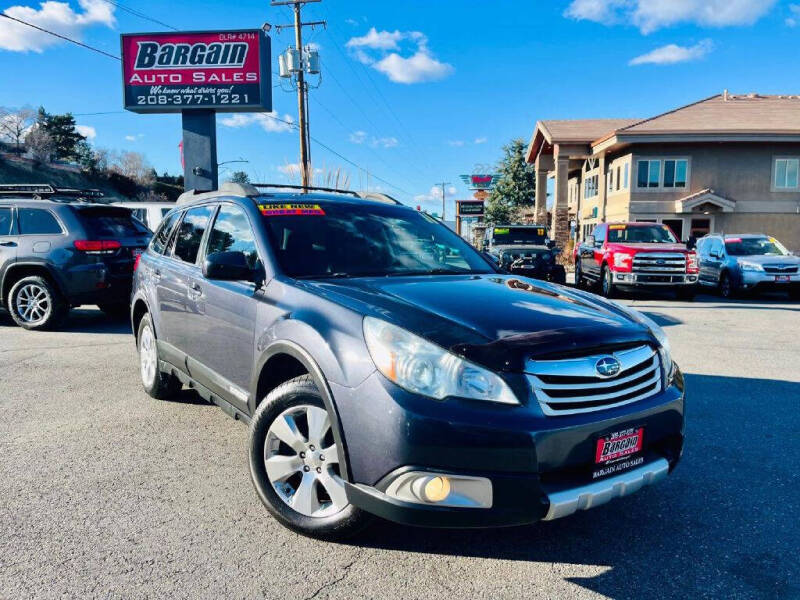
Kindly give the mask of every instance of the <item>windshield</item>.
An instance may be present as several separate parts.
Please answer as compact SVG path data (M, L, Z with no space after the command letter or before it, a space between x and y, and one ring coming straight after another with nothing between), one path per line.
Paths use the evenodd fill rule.
M730 256L775 255L780 256L788 255L788 251L775 238L760 237L758 238L729 238L725 239L725 244L727 252Z
M542 227L498 227L493 230L493 243L496 245L528 244L533 245L545 245L548 238L546 228Z
M494 273L488 263L460 237L430 216L404 207L381 205L356 205L348 203L309 202L290 204L264 202L258 205L266 221L269 240L284 274L297 278L320 278L441 274Z
M678 241L672 232L667 226L655 224L651 226L608 225L608 242L654 243L678 243Z

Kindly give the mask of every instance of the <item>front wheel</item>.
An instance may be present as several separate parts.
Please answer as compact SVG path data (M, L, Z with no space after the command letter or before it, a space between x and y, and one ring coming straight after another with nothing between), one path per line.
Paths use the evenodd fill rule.
M607 266L602 267L601 280L601 290L603 296L610 299L616 297L616 288L613 282L613 274Z
M729 274L727 272L723 272L720 277L718 285L718 289L719 295L723 298L728 299L733 297L735 292L732 281Z
M344 456L333 435L332 422L318 389L309 375L303 375L284 383L271 392L258 407L251 424L250 447L250 468L252 481L261 500L270 513L286 527L307 536L327 540L337 540L352 536L368 524L369 515L348 502L342 477Z

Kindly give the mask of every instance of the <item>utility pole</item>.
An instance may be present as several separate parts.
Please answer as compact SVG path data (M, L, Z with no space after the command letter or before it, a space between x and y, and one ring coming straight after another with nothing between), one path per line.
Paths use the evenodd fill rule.
M302 43L302 27L307 26L313 27L318 25L325 26L325 21L321 21L302 23L301 9L305 4L322 1L320 0L272 0L271 6L293 6L294 14L294 23L290 25L279 25L275 26L279 34L282 28L295 28L295 46L299 60L298 68L290 71L296 74L297 88L298 116L300 139L300 154L302 187L306 188L310 186L311 175L310 158L310 134L308 126L307 105L308 86L305 80L305 71L307 64L307 58Z
M450 185L450 182L443 182L435 184L437 186L441 186L442 192L442 221L444 221L446 212L445 210L446 188L445 186Z

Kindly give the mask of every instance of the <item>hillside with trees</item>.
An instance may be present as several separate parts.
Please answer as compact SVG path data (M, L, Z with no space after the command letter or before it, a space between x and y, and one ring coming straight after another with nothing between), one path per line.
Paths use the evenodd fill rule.
M73 114L50 114L42 106L37 110L27 107L20 109L0 108L0 183L47 183L61 187L98 188L108 196L137 200L175 200L183 190L183 177L157 173L142 153L94 147L78 129Z

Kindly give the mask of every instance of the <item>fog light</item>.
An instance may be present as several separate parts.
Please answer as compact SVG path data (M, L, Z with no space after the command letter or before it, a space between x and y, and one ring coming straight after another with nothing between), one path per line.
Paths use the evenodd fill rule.
M474 508L490 508L492 504L492 484L488 478L471 476L420 471L406 471L398 474L392 473L384 479L384 483L378 484L378 488L385 491L388 496L407 502L455 507Z
M449 496L451 489L450 478L439 476L428 479L422 490L423 499L429 502L442 502Z

